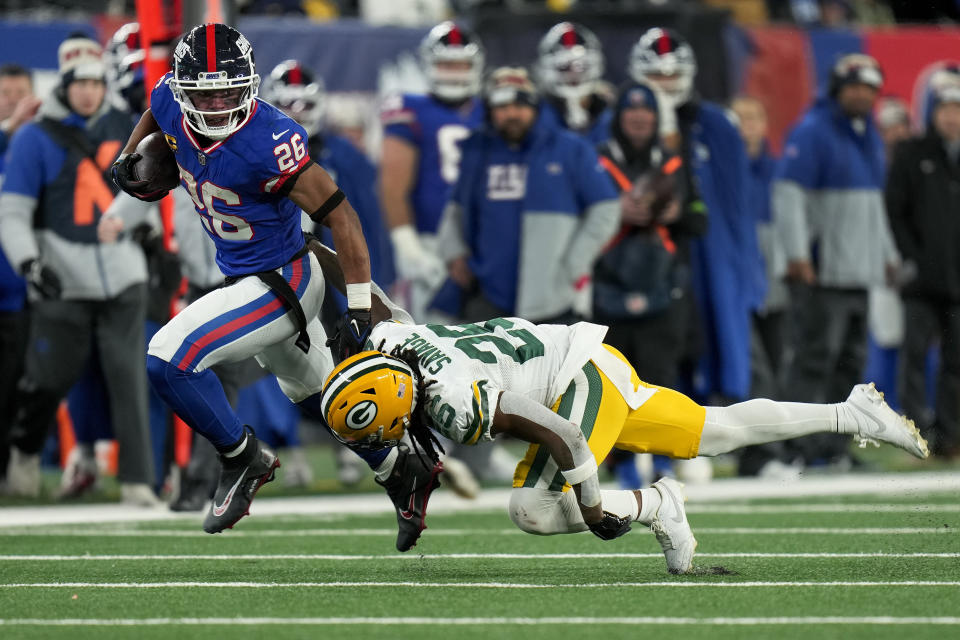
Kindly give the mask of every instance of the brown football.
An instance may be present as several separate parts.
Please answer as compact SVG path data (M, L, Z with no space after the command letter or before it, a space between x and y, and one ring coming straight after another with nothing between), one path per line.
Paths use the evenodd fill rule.
M134 177L139 180L146 180L148 184L144 191L172 190L179 184L180 178L179 169L173 153L169 147L162 132L158 131L148 135L137 145L136 150L142 157L133 166Z

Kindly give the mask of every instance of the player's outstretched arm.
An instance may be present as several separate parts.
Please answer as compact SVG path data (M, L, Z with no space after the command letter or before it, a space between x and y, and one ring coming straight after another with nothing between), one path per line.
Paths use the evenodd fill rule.
M500 395L491 429L491 435L502 433L545 447L556 462L566 480L574 489L584 521L595 534L603 539L614 539L630 530L629 519L616 516L602 510L596 462L581 431L577 426L538 403L517 393L503 391Z
M363 350L371 329L371 275L368 251L358 216L342 192L327 173L318 164L312 163L297 176L288 196L296 204L307 213L315 223L326 225L330 228L345 282L348 311L334 339L338 344L334 355L340 360Z

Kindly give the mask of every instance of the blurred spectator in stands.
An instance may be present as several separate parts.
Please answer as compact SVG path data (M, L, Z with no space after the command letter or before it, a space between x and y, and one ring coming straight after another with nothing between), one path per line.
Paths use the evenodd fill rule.
M686 299L690 294L690 239L705 231L705 218L683 207L687 182L682 158L660 146L656 95L648 84L629 82L619 91L612 115L612 138L599 147L600 160L620 194L620 231L606 247L595 265L593 279L593 319L609 326L605 341L620 350L635 367L643 380L663 386L676 384L689 318ZM621 486L640 486L634 454L614 449L608 457Z
M485 50L476 36L452 22L444 22L433 28L421 42L419 54L429 87L428 95L403 94L391 96L384 100L381 110L381 118L384 128L379 181L380 202L388 224L396 258L397 276L409 284L408 308L417 322L445 319L427 315L428 303L446 276L446 268L437 256L436 235L450 187L457 178L460 161L460 144L482 121L482 104L478 96L481 89Z
M960 5L954 0L889 0L897 22L903 23L946 22L960 20Z
M903 100L895 96L886 96L878 99L875 111L876 123L885 147L887 162L888 166L892 161L894 148L902 141L910 137L910 117L908 107Z
M854 22L855 14L850 0L820 0L820 22L823 27L832 28L841 28L848 27Z
M861 381L867 347L867 289L893 277L893 269L899 260L884 210L883 193L885 166L883 142L873 122L872 111L884 78L875 59L859 53L842 56L832 68L828 90L806 113L790 133L773 186L773 211L776 226L787 252L787 275L791 283L791 315L796 326L795 351L784 387L786 399L805 402L842 402L851 386ZM848 442L832 435L810 437L800 443L805 461L849 463Z
M604 58L599 39L588 29L573 22L561 22L550 29L540 41L534 75L543 96L541 104L541 117L549 119L551 123L582 135L595 145L605 142L610 138L611 112L609 105L612 97L603 93Z
M22 276L11 266L2 250L0 250L0 352L3 356L0 360L0 490L5 483L8 452L7 431L13 419L17 383L23 370L27 328L26 301L26 287ZM4 170L4 159L10 139L21 126L33 118L42 101L33 94L32 74L22 66L9 64L0 66L0 185L2 185Z
M572 321L576 287L588 278L598 254L615 233L620 219L616 190L600 164L595 151L586 140L538 118L538 95L525 69L502 66L491 74L484 96L489 118L488 125L470 136L462 145L461 171L443 215L438 246L441 256L449 265L451 277L467 295L460 315L469 322L502 316L520 316L537 322Z
M37 298L31 305L30 332L25 371L17 416L11 431L11 457L7 475L8 491L33 497L40 492L39 453L60 401L80 374L95 339L108 384L111 414L120 444L118 475L124 503L156 504L147 425L147 392L143 327L146 301L146 270L143 252L129 237L110 246L99 244L95 228L99 219L126 206L134 217L145 213L142 203L125 196L114 198L114 185L106 173L133 127L130 116L113 108L106 100L105 72L100 45L85 36L70 36L59 48L59 86L40 108L41 120L23 127L10 143L6 176L0 196L0 241L11 263L17 265Z
M934 455L950 458L960 455L960 300L960 221L957 216L960 206L960 87L959 83L940 87L933 96L931 118L926 134L909 139L898 148L890 170L886 191L886 203L894 236L905 261L903 294L907 319L901 357L900 400L905 413L916 420ZM938 343L941 351L935 408L933 414L926 407L926 362L929 348Z
M895 24L895 18L889 0L851 0L851 3L857 24L863 26L883 26Z
M771 187L777 160L771 151L767 139L768 123L766 109L759 99L749 96L739 96L732 101L731 108L736 115L749 158L750 175L748 200L755 223L761 253L754 268L766 274L767 293L762 305L752 313L751 356L751 397L781 398L782 370L787 344L785 316L789 298L784 276L786 271L786 254L773 226L771 210ZM782 479L799 477L799 468L790 464L792 457L782 442L747 447L741 451L738 462L738 474Z

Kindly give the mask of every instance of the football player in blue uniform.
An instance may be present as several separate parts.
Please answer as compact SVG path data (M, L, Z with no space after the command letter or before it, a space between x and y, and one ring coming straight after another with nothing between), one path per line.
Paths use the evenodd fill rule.
M146 110L114 167L114 179L128 192L144 200L158 199L166 193L136 176L135 167L143 158L135 152L138 143L152 132L161 131L177 159L181 180L217 249L217 262L227 278L226 285L198 299L164 326L149 343L147 367L152 384L161 396L194 430L206 437L220 452L222 468L213 503L204 521L204 530L212 534L233 526L247 511L256 491L273 477L279 462L276 454L257 440L252 430L239 422L210 366L253 356L277 377L285 394L311 413L318 415L319 392L333 362L318 315L324 296L324 275L315 253L308 251L301 227L301 209L331 228L346 289L348 309L333 340L340 359L358 351L366 340L371 322L370 262L357 215L329 175L310 158L305 128L257 96L259 83L250 42L228 25L210 23L192 28L174 49L174 71L164 76L152 90L150 109ZM398 547L412 547L422 529L422 513L441 466L427 466L406 448L362 453L398 507Z
M380 172L380 197L394 246L399 277L411 282L409 307L417 320L423 320L426 308L436 289L446 277L446 267L435 254L435 237L450 187L457 179L460 157L459 143L482 122L482 104L478 97L481 87L485 51L478 38L452 22L444 22L433 28L420 44L420 56L429 84L428 95L401 94L388 97L382 105L383 141Z
M542 118L553 124L584 136L595 145L605 142L611 137L612 112L609 106L612 96L606 96L601 90L604 71L604 57L598 38L588 29L573 22L561 22L550 29L538 44L538 57L534 70L536 79L544 97L540 109Z

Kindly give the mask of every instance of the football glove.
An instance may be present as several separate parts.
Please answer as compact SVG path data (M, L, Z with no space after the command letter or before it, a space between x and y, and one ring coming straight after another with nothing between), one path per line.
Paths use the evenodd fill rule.
M612 540L625 534L631 530L631 520L626 517L620 517L607 511L603 511L603 517L599 522L593 523L588 523L589 529L598 537L604 540Z
M371 311L367 309L350 309L341 317L336 333L325 343L332 350L337 363L364 350L367 341L371 332Z
M43 264L37 259L30 259L21 264L21 272L29 286L33 288L43 299L59 299L62 293L62 285L60 280L56 273L49 267Z
M150 192L144 192L148 185L148 181L135 179L133 172L133 166L143 157L138 152L129 154L121 154L111 167L111 173L116 184L124 191L130 195L142 201L151 202L159 200L166 196L169 191L163 190L158 190Z

